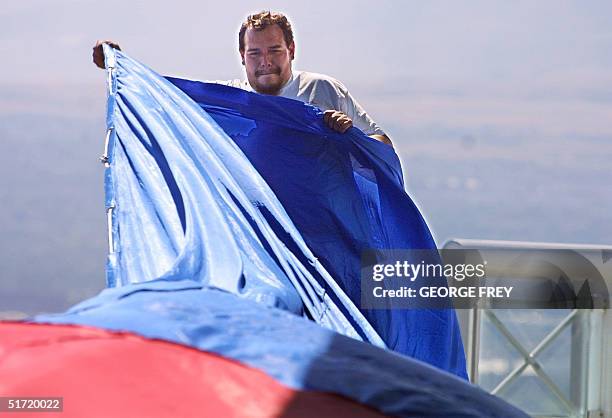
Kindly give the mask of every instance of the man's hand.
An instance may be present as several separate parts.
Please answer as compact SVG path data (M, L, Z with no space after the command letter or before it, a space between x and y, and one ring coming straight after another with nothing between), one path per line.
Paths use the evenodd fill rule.
M118 44L112 41L108 40L103 40L105 41L98 40L94 46L92 56L94 64L101 69L105 68L103 48L102 44L107 44L115 49L121 50Z
M332 129L337 132L342 133L346 132L349 128L353 126L352 121L347 115L339 111L332 110L328 110L324 112L324 120L327 125Z
M352 121L347 115L339 111L332 110L328 110L324 112L324 120L327 125L332 129L337 132L341 133L345 133L349 128L353 126ZM386 135L373 134L375 135L370 135L370 137L380 142L384 143L393 147L393 145L389 137Z

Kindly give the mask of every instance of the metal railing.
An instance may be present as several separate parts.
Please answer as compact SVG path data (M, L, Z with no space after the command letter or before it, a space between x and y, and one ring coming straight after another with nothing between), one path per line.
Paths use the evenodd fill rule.
M609 341L612 330L612 316L609 309L575 309L549 310L499 309L487 300L479 300L476 308L468 309L457 309L467 360L470 379L484 389L511 402L534 416L541 417L595 417L612 416L612 350ZM454 239L446 242L442 249L475 249L484 253L490 250L548 250L571 251L580 253L609 278L612 272L611 246Z

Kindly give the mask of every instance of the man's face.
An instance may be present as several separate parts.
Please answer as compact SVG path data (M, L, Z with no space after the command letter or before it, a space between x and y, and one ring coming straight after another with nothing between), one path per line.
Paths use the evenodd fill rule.
M261 30L250 28L246 29L244 40L244 50L241 54L246 70L248 82L255 91L264 94L276 95L291 76L291 63L294 57L295 47L293 42L287 47L281 28L277 25L273 25Z

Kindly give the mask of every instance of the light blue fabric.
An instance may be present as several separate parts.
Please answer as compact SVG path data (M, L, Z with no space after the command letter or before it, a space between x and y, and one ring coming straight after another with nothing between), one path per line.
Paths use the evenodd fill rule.
M346 295L316 260L273 193L245 156L217 123L192 100L159 75L105 45L106 63L112 67L107 122L111 134L106 182L107 205L112 209L112 231L114 250L108 260L107 279L109 287L159 280L195 280L206 286L223 290L271 306L281 307L297 314L306 314L320 324L343 334L384 346L382 340ZM278 238L261 212L263 208L271 215L296 248L293 252ZM333 301L320 283L325 284L334 294Z

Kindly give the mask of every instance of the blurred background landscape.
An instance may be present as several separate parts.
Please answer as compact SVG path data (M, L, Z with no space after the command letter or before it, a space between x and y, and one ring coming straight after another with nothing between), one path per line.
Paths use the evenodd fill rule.
M100 291L105 286L106 226L103 198L103 166L96 161L103 150L105 106L105 73L91 64L91 48L96 39L116 39L127 53L163 74L195 79L226 79L243 77L237 50L237 30L246 14L268 8L287 12L296 30L297 56L294 68L330 74L343 82L364 107L391 136L402 161L408 192L423 212L440 246L450 237L575 243L612 244L612 25L612 2L546 1L390 2L346 1L285 5L280 2L235 2L231 5L202 1L157 2L81 1L59 0L53 2L28 0L3 4L0 14L0 53L3 63L0 84L0 137L3 147L0 168L2 215L0 219L0 317L15 318L37 313L60 311Z

